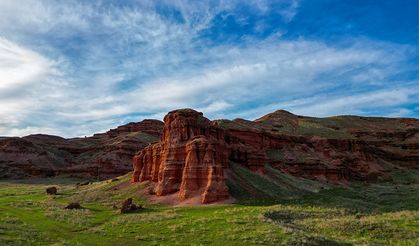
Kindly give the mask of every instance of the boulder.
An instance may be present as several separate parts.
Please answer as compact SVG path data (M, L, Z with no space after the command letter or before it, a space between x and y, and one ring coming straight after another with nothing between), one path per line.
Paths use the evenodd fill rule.
M65 208L66 209L82 209L81 205L77 202L72 202L68 204Z
M142 205L138 206L134 204L132 198L128 198L128 199L124 201L121 207L120 212L123 213L127 213L135 211L142 208Z
M57 193L57 188L55 187L49 187L46 189L46 193L49 195L56 195Z

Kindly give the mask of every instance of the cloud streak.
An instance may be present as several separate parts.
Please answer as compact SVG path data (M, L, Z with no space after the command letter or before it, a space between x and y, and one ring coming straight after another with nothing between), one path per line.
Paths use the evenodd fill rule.
M0 38L0 64L1 68L0 73L0 89L9 89L35 80L49 73L54 73L55 62L31 50L22 47L4 38Z
M399 74L414 69L410 62L415 56L415 50L410 46L354 37L350 42L333 44L320 40L281 38L276 29L271 34L261 37L258 32L245 32L238 41L214 42L206 33L213 33L214 21L221 16L233 16L235 25L246 27L252 20L251 16L276 15L284 26L298 17L299 1L278 1L274 7L271 1L248 2L245 7L238 1L187 2L183 1L145 1L139 2L98 1L94 3L81 1L28 1L24 4L13 1L0 1L0 32L3 36L0 40L0 135L21 135L43 131L68 137L88 135L124 123L150 117L160 117L169 110L180 107L192 107L203 111L210 117L236 117L255 118L276 109L283 108L304 114L323 116L348 113L375 114L379 108L390 107L382 114L414 115L414 111L407 107L416 103L411 92L416 79L399 80ZM252 12L244 14L239 11L250 6ZM397 83L398 91L392 94L393 83Z

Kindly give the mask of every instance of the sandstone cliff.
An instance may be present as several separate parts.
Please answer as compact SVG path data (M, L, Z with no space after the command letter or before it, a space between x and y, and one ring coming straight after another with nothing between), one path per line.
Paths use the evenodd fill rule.
M235 163L263 176L266 172L265 165L269 165L283 173L338 184L344 184L354 180L373 181L395 168L412 168L419 169L418 138L419 121L415 119L394 119L348 116L324 118L314 118L297 116L285 111L278 111L253 121L238 119L233 121L225 120L210 121L200 113L190 109L170 111L164 118L164 131L160 142L149 146L138 153L133 160L134 173L132 178L133 182L151 181L154 185L154 195L161 196L176 193L180 201L199 195L203 204L229 198L226 180L231 163Z
M133 182L149 180L157 183L155 189L155 194L159 196L173 193L179 191L179 199L183 200L200 194L203 203L211 202L228 198L227 188L225 181L224 168L227 168L228 162L228 150L223 138L222 128L212 126L210 121L202 116L202 114L192 110L178 110L170 112L164 119L165 125L161 142L150 146L141 151L138 155L134 157L134 167Z

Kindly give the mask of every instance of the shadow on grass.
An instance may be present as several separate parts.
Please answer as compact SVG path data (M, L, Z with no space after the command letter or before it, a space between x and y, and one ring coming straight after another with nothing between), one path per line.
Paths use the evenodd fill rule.
M285 205L308 206L316 206L326 208L340 208L352 213L356 213L373 214L387 212L395 212L409 210L419 211L419 185L395 185L387 183L385 184L375 184L360 188L359 186L345 187L347 188L340 187L309 194L304 194L299 197L291 199L278 199L266 197L260 199L260 196L252 197L251 193L247 198L240 194L235 203L240 205L253 206L269 206L279 204Z
M42 185L69 185L73 184L75 185L80 182L90 181L89 180L85 178L72 177L66 176L57 176L55 177L42 178L38 177L34 178L13 179L0 179L0 184L3 183L19 184Z
M316 206L326 208L332 208L345 209L345 211L352 213L357 213L372 214L386 212L396 212L406 210L419 210L419 185L411 180L419 179L419 175L415 175L410 172L405 176L409 177L409 181L398 182L400 171L396 173L398 177L392 181L389 181L367 184L359 182L353 182L349 187L335 186L301 178L290 176L273 169L268 165L265 166L270 172L265 175L260 175L240 166L236 164L232 163L227 182L230 193L237 199L236 204L250 206L268 206L278 204L286 205L309 206Z

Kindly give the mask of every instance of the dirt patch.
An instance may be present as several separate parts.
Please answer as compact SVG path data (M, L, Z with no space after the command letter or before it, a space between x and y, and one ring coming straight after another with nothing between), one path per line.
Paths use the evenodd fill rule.
M145 188L139 191L138 195L147 199L150 203L155 204L160 204L169 205L177 207L200 206L212 206L230 204L234 203L237 200L231 197L227 199L220 201L215 202L206 204L202 204L202 199L199 193L195 196L191 198L181 201L179 201L179 191L168 195L162 196L158 196L154 195L152 191L154 190L154 184L150 182L147 182Z

